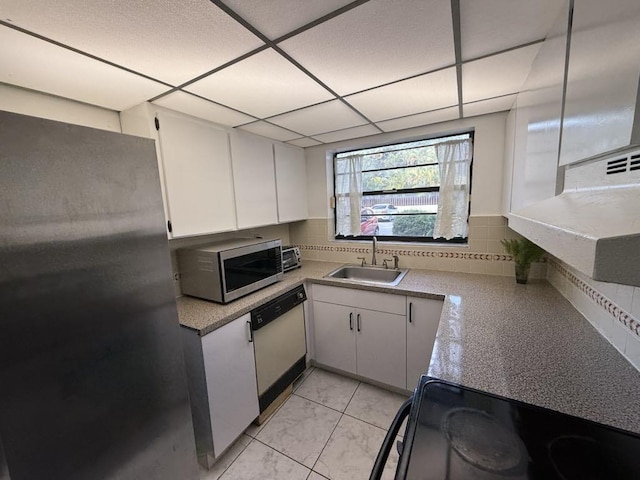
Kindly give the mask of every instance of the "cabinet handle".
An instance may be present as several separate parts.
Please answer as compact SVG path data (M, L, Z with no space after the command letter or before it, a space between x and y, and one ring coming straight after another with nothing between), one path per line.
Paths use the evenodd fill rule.
M349 327L352 332L353 329L352 321L353 319L353 314L351 311L349 314Z
M412 302L409 302L409 306L408 319L409 323L412 323Z
M357 317L357 331L359 332L361 331L360 318L361 316L358 312Z
M249 334L249 340L248 338L249 343L252 343L254 339L253 334L252 326L251 325L251 321L247 321L248 328Z

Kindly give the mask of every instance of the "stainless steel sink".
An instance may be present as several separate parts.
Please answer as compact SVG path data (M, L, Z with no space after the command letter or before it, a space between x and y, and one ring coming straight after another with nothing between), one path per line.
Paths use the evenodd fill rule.
M375 284L389 286L397 286L407 273L409 269L386 269L382 267L351 265L344 265L324 276L325 278L342 279L360 283Z

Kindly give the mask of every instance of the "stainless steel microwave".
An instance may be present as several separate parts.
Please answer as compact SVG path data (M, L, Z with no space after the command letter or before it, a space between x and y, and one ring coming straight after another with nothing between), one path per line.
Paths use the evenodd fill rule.
M183 294L222 303L227 303L281 280L283 275L282 258L282 246L280 240L240 239L231 239L211 244L187 248L177 249L177 257Z

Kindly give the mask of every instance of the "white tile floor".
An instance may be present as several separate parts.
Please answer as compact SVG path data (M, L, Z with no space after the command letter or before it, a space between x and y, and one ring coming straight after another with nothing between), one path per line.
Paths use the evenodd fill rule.
M210 471L201 470L201 480L248 480L252 479L269 480L349 480L368 479L376 456L388 428L396 412L406 397L348 378L318 369L308 369L303 379L294 385L294 392L269 420L260 427L252 425L245 433L216 463ZM382 478L393 479L398 458L394 447Z

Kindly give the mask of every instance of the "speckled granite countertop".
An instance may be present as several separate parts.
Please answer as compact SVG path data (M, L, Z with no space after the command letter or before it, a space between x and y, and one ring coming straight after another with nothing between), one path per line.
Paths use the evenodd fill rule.
M285 274L283 281L227 305L221 305L188 297L177 298L181 325L197 330L202 335L208 333L307 280L316 283L427 297L446 296L429 371L432 376L482 390L575 415L640 433L640 373L628 362L545 280L518 286L513 278L415 269L410 271L397 287L366 286L342 280L328 280L321 277L341 265L337 263L306 261L302 268Z

